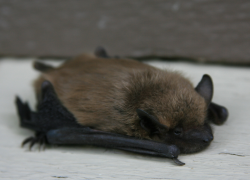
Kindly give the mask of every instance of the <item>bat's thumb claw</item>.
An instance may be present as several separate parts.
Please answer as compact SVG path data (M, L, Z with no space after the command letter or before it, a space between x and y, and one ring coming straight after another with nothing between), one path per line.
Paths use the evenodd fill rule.
M182 166L186 164L182 162L176 158L172 158L173 160L177 165Z

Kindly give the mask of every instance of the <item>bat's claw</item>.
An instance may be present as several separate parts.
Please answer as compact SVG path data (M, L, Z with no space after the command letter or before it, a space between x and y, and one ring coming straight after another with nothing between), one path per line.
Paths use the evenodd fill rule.
M32 148L35 144L38 144L38 148L40 152L41 148L42 148L43 151L45 148L45 144L47 144L47 142L46 135L43 133L36 133L36 134L35 138L34 136L26 138L22 143L22 147L26 145L25 144L29 143L29 148L30 152Z

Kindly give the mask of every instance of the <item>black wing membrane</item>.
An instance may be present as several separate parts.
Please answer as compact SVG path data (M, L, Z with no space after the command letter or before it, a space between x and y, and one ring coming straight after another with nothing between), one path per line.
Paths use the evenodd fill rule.
M65 108L57 97L53 87L51 83L45 80L42 84L42 97L37 107L37 112L32 112L29 107L27 103L23 103L19 97L16 98L16 104L21 126L36 131L36 137L30 137L24 140L23 145L30 142L30 150L35 143L42 143L46 142L50 144L60 144L65 145L69 144L80 145L91 145L124 150L137 153L164 157L171 158L179 165L184 165L184 163L180 162L177 158L180 152L179 148L177 146L168 144L160 143L148 140L138 139L133 137L112 133L105 132L89 128L81 125L77 123L73 115Z
M227 119L229 114L227 108L224 107L215 103L211 102L208 109L208 119L214 123L214 124L219 125L223 124Z

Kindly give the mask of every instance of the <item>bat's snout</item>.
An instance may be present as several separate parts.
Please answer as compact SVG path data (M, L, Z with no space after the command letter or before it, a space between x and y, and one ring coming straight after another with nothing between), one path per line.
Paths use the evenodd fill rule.
M203 128L200 129L200 133L199 133L203 143L208 144L214 139L211 127L206 123Z
M212 134L210 135L205 138L203 138L203 142L206 143L210 143L213 139L213 135Z

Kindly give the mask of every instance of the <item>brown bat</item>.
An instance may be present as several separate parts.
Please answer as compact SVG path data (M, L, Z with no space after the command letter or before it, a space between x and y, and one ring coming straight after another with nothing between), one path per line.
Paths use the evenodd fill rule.
M22 126L36 131L36 137L26 139L23 144L31 141L30 148L37 142L40 144L46 142L53 144L88 144L116 148L141 153L168 157L174 159L177 164L184 165L177 158L179 153L188 153L197 152L208 146L213 139L212 131L208 121L209 119L218 124L222 123L227 119L228 113L224 107L211 103L213 92L213 85L212 80L209 75L204 75L198 85L194 88L189 80L185 78L178 72L162 70L134 60L109 57L104 49L100 48L96 50L95 55L90 55L84 54L66 62L57 68L37 62L33 66L43 74L34 83L38 101L38 112L36 113L30 111L27 103L24 104L18 97L16 102Z

